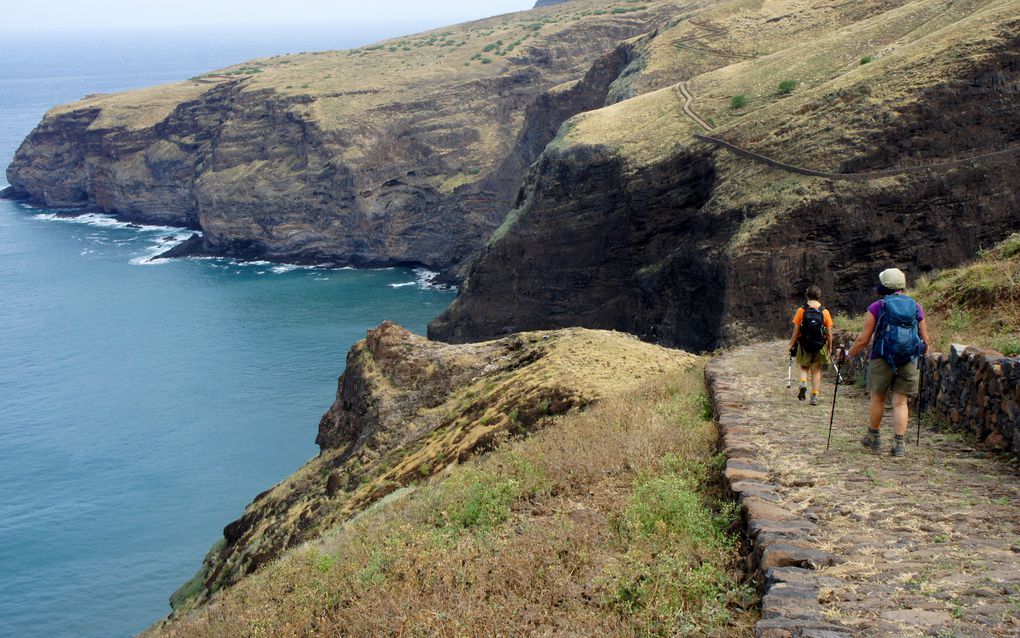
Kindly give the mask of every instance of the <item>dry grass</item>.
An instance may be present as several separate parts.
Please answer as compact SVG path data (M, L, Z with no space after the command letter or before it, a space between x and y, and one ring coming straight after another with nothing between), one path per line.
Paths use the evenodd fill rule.
M902 3L874 0L864 3L809 3L791 0L767 4L728 1L696 13L685 14L647 46L643 75L663 81L689 78L697 113L718 127L715 134L756 145L767 141L766 152L783 147L782 159L819 169L838 168L841 160L860 153L855 128L866 135L875 124L870 118L895 104L906 104L922 98L926 89L961 74L977 50L1002 37L1016 12L1017 0L961 0L948 12L940 0L918 0ZM681 113L675 92L667 87L573 119L567 142L607 148L635 166L658 161L691 141L690 133L698 129ZM678 42L758 56L747 61L676 47ZM781 79L795 79L798 89L786 96L775 89ZM732 96L747 94L748 106L735 112L730 106ZM861 65L858 60L867 53L875 56L871 64ZM772 171L765 173L763 186L775 175Z
M666 0L643 0L639 5L623 0L574 0L568 4L507 14L382 41L355 49L298 53L255 59L206 73L181 83L110 95L98 96L60 107L54 112L65 112L87 107L100 107L104 112L93 128L145 128L159 121L181 102L194 98L225 81L243 81L249 91L268 90L282 96L309 96L315 100L307 111L322 129L350 128L349 118L375 120L386 116L387 106L420 104L426 95L439 95L473 81L491 79L524 62L537 52L553 50L579 38L566 33L580 29L606 31L647 19L651 12L667 13L682 3ZM461 104L465 109L491 115L501 113L489 96L477 94L477 104ZM591 38L592 57L605 51L598 38ZM458 92L461 102L471 96Z
M488 449L503 436L529 432L544 425L546 418L640 387L650 378L686 369L697 358L687 353L647 344L628 334L579 329L526 333L491 342L455 345L432 342L389 324L374 332L376 336L355 346L348 360L348 375L353 373L361 401L385 407L375 416L356 419L358 441L353 447L331 442L320 454L250 504L243 515L243 532L229 544L219 544L206 559L202 570L173 597L178 611L204 603L212 593L229 586L301 542L313 539L360 514L365 508L401 488L416 485L450 466ZM336 403L326 418L333 428L350 408L343 407L347 397Z
M754 601L751 589L742 584L737 545L728 534L734 511L717 494L716 432L708 417L700 363L647 381L636 390L606 398L589 410L557 418L532 438L507 442L483 459L451 469L412 492L401 493L316 542L295 551L221 595L207 607L164 628L165 636L401 636L611 635L615 636L750 635Z
M1020 234L1014 234L995 247L982 253L976 261L962 267L945 271L921 280L913 293L926 309L933 340L941 351L945 351L952 342L993 348L1009 355L1020 355Z

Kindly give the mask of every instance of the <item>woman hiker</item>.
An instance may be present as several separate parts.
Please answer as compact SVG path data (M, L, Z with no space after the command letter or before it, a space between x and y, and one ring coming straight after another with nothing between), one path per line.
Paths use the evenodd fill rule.
M832 333L833 321L830 312L823 308L820 301L821 291L818 286L812 285L806 291L807 303L797 311L793 318L794 330L788 347L791 355L796 357L796 362L801 368L800 384L798 400L805 401L808 375L811 375L811 391L810 406L818 405L818 401L823 367L829 364L833 338Z
M883 298L871 304L866 315L863 330L853 345L844 353L844 357L856 357L873 339L868 370L868 386L870 393L870 427L861 444L873 451L878 451L881 445L880 428L888 392L892 391L893 422L895 437L889 454L896 457L904 456L904 438L908 425L908 397L917 395L919 383L917 358L927 351L929 340L924 312L919 303L902 293L906 286L906 275L899 269L891 268L880 272L877 291Z

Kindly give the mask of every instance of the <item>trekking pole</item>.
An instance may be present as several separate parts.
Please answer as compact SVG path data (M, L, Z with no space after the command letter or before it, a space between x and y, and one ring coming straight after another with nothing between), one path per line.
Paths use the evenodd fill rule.
M916 445L920 446L921 428L921 421L922 403L924 399L923 395L924 381L924 369L926 354L922 354L919 363L919 386L918 393L917 416L917 436Z
M790 357L788 361L788 370L787 385L787 389L792 388L792 367L793 357Z
M838 368L833 361L833 364L836 370L836 382L834 388L833 400L828 433L826 452L828 452L830 447L836 401L839 386L841 378L841 375Z

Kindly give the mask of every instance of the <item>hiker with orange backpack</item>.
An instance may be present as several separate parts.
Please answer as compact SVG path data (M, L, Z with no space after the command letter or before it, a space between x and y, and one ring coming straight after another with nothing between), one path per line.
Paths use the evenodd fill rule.
M801 368L800 386L797 398L802 401L806 400L808 375L811 375L811 391L810 406L818 405L818 396L821 384L822 369L830 363L829 354L832 348L832 337L833 320L828 310L823 307L820 300L821 292L819 286L812 285L806 290L807 303L797 311L793 318L794 330L789 344L790 356L796 358L796 362Z
M871 304L866 314L863 330L855 342L841 357L854 357L861 353L868 344L873 342L868 369L868 385L871 396L869 413L871 426L861 442L869 450L878 451L881 445L880 428L888 392L892 392L891 400L893 411L894 439L890 452L893 457L904 457L904 439L908 425L908 398L918 393L919 381L918 358L927 351L929 340L924 312L916 301L902 293L906 286L906 275L899 269L891 268L880 272L877 291L883 298Z

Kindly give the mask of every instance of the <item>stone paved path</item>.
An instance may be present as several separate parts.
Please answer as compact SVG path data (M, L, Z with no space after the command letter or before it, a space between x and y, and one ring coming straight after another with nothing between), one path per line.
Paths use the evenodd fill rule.
M815 407L796 400L796 368L793 389L786 389L786 359L784 342L771 342L729 352L709 365L710 377L719 379L728 419L741 442L740 455L766 469L769 478L751 482L769 504L795 514L808 528L806 539L820 555L831 555L836 563L814 572L818 608L826 623L843 631L815 629L785 633L786 629L768 629L769 596L758 635L1003 637L1020 635L1020 472L1015 460L994 455L955 432L923 428L920 448L913 444L917 423L912 414L910 442L905 459L895 459L887 454L892 432L887 413L880 455L867 451L858 443L866 425L867 393L861 388L840 386L830 452L824 452L833 392L832 379L825 379L822 405Z

